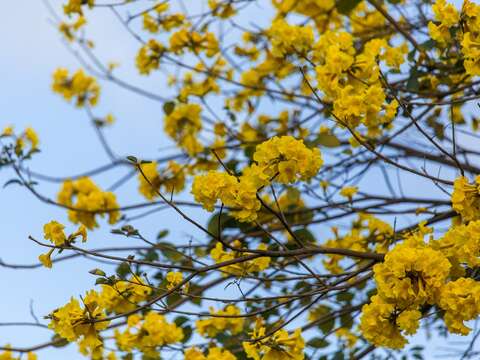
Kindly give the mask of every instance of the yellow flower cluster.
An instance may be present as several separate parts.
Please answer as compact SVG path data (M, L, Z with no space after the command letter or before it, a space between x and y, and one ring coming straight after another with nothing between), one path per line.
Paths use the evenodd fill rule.
M341 23L341 19L335 5L335 0L324 0L320 1L316 0L304 0L300 1L292 0L272 0L272 3L278 11L277 17L282 18L287 14L292 12L301 14L313 19L319 31L323 31L326 29L333 27L338 27Z
M81 340L84 347L93 352L102 346L102 342L99 338L99 332L106 329L109 325L109 321L91 322L105 319L105 311L99 304L99 296L95 291L91 290L82 298L83 308L78 300L73 298L68 303L52 312L49 316L51 320L48 327L54 330L56 334L70 342Z
M387 302L377 295L371 298L371 303L363 307L360 328L364 336L368 341L377 346L395 349L403 348L407 342L406 338L402 334L402 330L407 334L414 334L418 328L421 315L419 311L415 309L411 310L409 309L401 311L396 309L395 305Z
M269 257L260 257L255 259L225 266L221 268L225 276L229 275L242 276L252 273L261 272L269 267L271 260ZM222 243L218 242L213 250L211 250L210 254L213 260L217 263L222 263L245 255L245 253L234 251L225 251L223 247ZM241 248L241 242L237 240L230 245L235 248ZM267 245L262 243L258 246L257 250L267 250Z
M357 251L368 251L371 245L373 245L374 250L381 253L387 251L388 247L388 243L394 232L393 228L389 224L370 214L361 213L356 220L352 223L350 231L344 235L340 235L337 227L331 227L335 237L326 241L324 245L328 247L335 248L351 249ZM345 256L334 254L327 254L326 258L323 262L324 267L333 274L339 274L344 272L344 268L340 263Z
M271 27L268 31L268 34L272 47L271 51L273 56L282 58L288 55L296 55L302 58L307 56L308 53L312 48L314 40L314 36L313 29L309 26L297 26L288 24L284 19L274 20Z
M269 184L273 180L286 184L295 182L299 180L308 180L316 174L322 164L322 159L318 149L308 149L301 141L289 136L275 137L257 146L253 158L256 162L243 170L243 174L238 178L232 175L216 171L211 171L204 175L195 176L191 191L196 201L200 203L209 211L213 211L215 203L219 200L225 205L234 209L232 215L240 221L254 221L261 206L257 198L257 191L264 186Z
M367 42L360 53L357 53L353 44L353 36L345 32L327 31L314 46L313 57L314 61L319 64L316 68L318 86L333 103L334 115L351 128L355 128L362 124L366 127L370 136L380 135L384 128L388 128L396 113L398 102L394 100L386 103L386 95L381 84L378 60L384 60L387 66L397 69L404 62L404 58L408 50L408 46L390 47L385 39L374 39Z
M27 154L27 156L38 150L39 142L39 138L37 134L33 128L28 127L18 136L14 134L14 126L6 126L0 134L0 139L3 137L9 137L15 139L14 149L16 156L22 156L27 148L27 143L29 144L29 148Z
M100 88L95 78L86 74L82 69L77 70L72 76L69 75L69 71L65 68L59 68L54 71L53 77L52 90L57 93L63 96L65 100L69 101L75 98L75 103L77 107L82 107L86 104L93 106L97 105L100 93Z
M210 308L210 313L216 316L205 319L197 320L195 325L197 331L201 336L213 338L219 333L228 332L233 336L242 332L244 327L245 318L241 316L241 312L239 308L233 305L228 305L225 309L216 311L212 308Z
M464 270L460 265L464 264L471 268L474 268L480 265L480 221L470 221L469 223L451 227L441 238L431 243L433 248L442 252L450 261L453 265L454 269L452 269L455 273L464 276Z
M451 264L441 251L436 250L424 243L423 236L431 230L421 227L418 232L412 234L402 243L397 245L386 254L384 262L374 266L374 276L377 286L378 295L373 297L371 303L363 306L360 328L364 337L373 344L397 349L403 347L407 342L404 334L412 334L416 332L421 317L420 308L426 304L437 304L442 290L446 283L450 274Z
M167 289L170 290L174 288L180 284L183 280L183 275L181 272L177 272L171 271L172 272L168 272L165 279L166 279L167 283Z
M61 34L63 34L65 38L66 39L70 42L73 42L75 39L75 33L80 29L85 26L86 22L86 20L84 16L80 16L74 21L76 22L71 23L61 22L59 26L59 30Z
M212 212L215 204L218 199L225 205L234 209L231 214L240 221L252 221L256 219L257 213L261 206L260 202L256 198L257 189L253 183L244 179L238 180L235 176L220 172L211 170L206 175L199 175L195 177L192 187L192 193L196 201L202 204L204 208Z
M234 7L233 6L232 2L226 2L219 0L208 0L208 5L212 12L212 15L218 17L222 19L226 19L231 17L235 15L236 11Z
M159 32L160 28L166 31L169 31L174 28L184 25L185 21L185 15L180 13L171 14L165 15L164 14L169 8L169 3L163 1L153 8L154 13L154 17L150 11L143 14L143 28L147 31L154 34Z
M170 38L169 44L170 46L169 50L176 54L183 54L187 49L196 54L204 52L207 57L214 57L219 51L219 46L218 41L214 33L210 32L206 32L202 34L185 27L175 32L174 32Z
M451 199L453 209L461 216L464 221L470 221L480 219L480 176L475 177L475 181L472 185L467 178L463 176L460 176L454 182L454 187Z
M456 40L461 41L461 50L464 60L463 65L467 74L472 76L476 76L480 75L480 22L477 20L480 19L480 5L476 4L469 0L464 0L461 13L456 9L454 5L446 2L446 0L437 0L432 7L434 14L435 22L429 22L428 27L431 38L437 42L440 46L445 47ZM455 36L451 36L458 30L459 30Z
M186 350L184 354L184 360L220 360L218 359L227 360L236 360L237 358L230 351L226 350L216 347L210 347L208 350L208 354L206 355L201 351L197 348L194 347Z
M305 344L300 329L297 329L291 336L286 330L282 329L262 340L250 342L243 342L243 347L248 358L256 360L304 360L304 350ZM257 326L253 331L251 336L252 340L262 337L266 335L266 329L262 326Z
M203 150L203 146L198 140L198 134L202 128L201 115L202 107L197 104L178 104L165 118L164 127L165 131L172 139L176 141L179 146L191 156L193 156Z
M413 239L409 239L388 252L383 263L378 264L374 266L375 279L377 286L378 293L384 300L402 307L421 305L426 303L433 304L438 297L440 288L445 284L450 271L451 266L447 258L439 251L426 246L422 244L414 244Z
M141 164L141 171L138 175L139 187L139 191L147 200L154 200L158 195L162 186L166 193L179 193L185 188L185 174L184 169L181 165L174 161L170 161L162 173L159 173L156 162Z
M480 282L474 280L470 278L461 278L450 282L443 287L439 299L439 305L445 312L444 318L446 326L450 332L467 336L471 329L464 325L464 321L472 320L476 318L480 315Z
M84 225L81 225L77 231L71 234L67 237L64 231L65 226L61 224L56 221L52 221L44 225L44 238L52 243L56 246L62 246L71 244L78 236L82 236L82 242L85 242L87 239L87 231ZM55 249L51 248L46 254L41 254L38 258L41 263L47 268L51 268L52 266L51 256Z
M137 276L133 276L128 280L120 280L111 285L102 285L102 290L99 295L99 304L109 313L116 313L118 314L127 312L133 310L141 302L147 300L152 291L151 287L145 284L142 279Z
M63 183L62 187L57 196L57 201L64 206L75 208L68 210L69 220L75 223L80 223L84 225L90 230L98 226L95 215L99 214L102 218L106 212L110 218L108 220L110 224L116 223L120 217L119 206L117 202L115 194L111 192L103 192L89 177L84 177L77 180L68 180Z
M154 39L150 39L145 45L141 47L137 55L136 60L136 65L138 70L140 74L144 75L148 75L152 71L158 69L160 64L160 60L166 50L164 46L159 42Z
M12 351L7 350L1 353L0 354L0 360L21 360L25 358L21 356L19 357L15 357ZM28 352L27 355L26 360L37 360L38 358L36 354L32 352Z
M436 24L433 22L429 22L428 27L430 34L433 39L439 43L444 45L451 40L451 37L449 29L454 26L458 24L460 19L460 15L453 4L449 4L444 0L437 0L432 7L435 19L438 24Z
M317 174L323 162L320 152L317 148L313 149L309 149L304 145L303 140L298 140L290 136L275 137L268 140L257 146L253 158L258 165L262 173L260 182L264 182L265 175L272 179L284 184L293 183L300 180L304 181L308 180Z
M68 3L63 6L64 13L67 15L76 14L83 15L82 5L88 5L89 9L93 7L95 3L95 0L69 0Z
M148 311L145 316L136 314L128 317L127 324L127 328L122 332L115 330L115 338L118 348L129 353L136 349L143 353L147 357L157 358L158 354L158 348L167 345L173 344L181 341L184 337L183 330L174 323L169 323L166 318L155 311Z

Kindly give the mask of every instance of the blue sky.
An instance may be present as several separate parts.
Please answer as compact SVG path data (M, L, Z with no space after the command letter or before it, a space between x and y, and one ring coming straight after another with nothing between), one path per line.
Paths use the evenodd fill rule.
M2 75L0 86L0 128L12 124L19 130L31 125L39 134L42 152L36 155L30 166L32 170L55 176L64 176L78 173L107 163L108 159L95 137L95 133L84 112L76 109L50 91L51 74L57 66L64 66L72 70L78 68L78 62L65 47L56 30L48 20L50 16L42 1L16 0L2 3L2 18L0 22L0 33L4 34L0 64ZM83 259L56 264L53 269L15 270L0 268L2 290L0 322L31 321L30 304L39 320L54 308L68 301L70 296L77 296L93 286L94 278L86 272L98 265ZM95 111L100 116L112 111L118 123L106 132L115 153L126 155L140 155L146 158L167 154L171 144L162 133L162 104L143 98L110 84L102 84L103 91L99 107ZM66 212L39 202L23 188L13 185L0 190L0 202L2 209L0 220L0 259L8 263L28 264L36 262L36 258L43 250L27 239L29 234L41 239L43 224L53 219L66 223ZM127 79L132 79L158 93L165 93L161 80L162 74L143 82L133 70L133 55L139 46L124 34L124 30L107 10L98 10L92 20L90 33L94 34L99 54L105 61L112 60L121 62L120 74ZM172 237L182 240L193 232L174 213L168 211L135 223L147 236L152 237L163 228L173 229ZM16 346L27 346L48 341L50 333L40 328L0 327L0 344L10 343ZM110 235L106 229L93 232L88 243L89 248L114 245L127 246L129 242ZM45 350L40 353L40 360L81 359L74 345L60 351ZM118 192L119 201L124 205L142 201L136 190L135 179ZM129 170L120 168L96 179L105 188ZM40 186L41 193L54 197L58 189L58 184ZM0 171L0 185L13 177L10 171ZM206 215L197 210L188 212L203 220ZM424 334L420 334L415 340L422 341ZM51 1L58 8L61 1ZM427 359L435 358L432 351ZM69 224L67 229L75 230Z

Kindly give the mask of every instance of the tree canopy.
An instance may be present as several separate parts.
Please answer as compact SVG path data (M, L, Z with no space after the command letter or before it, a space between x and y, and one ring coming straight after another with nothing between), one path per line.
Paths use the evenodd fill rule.
M421 345L408 343L414 335L426 332L439 339L461 334L468 340L452 349L454 358L479 358L477 319L480 312L480 165L476 145L479 139L480 5L472 1L386 0L64 0L59 8L46 4L62 39L78 60L77 69L57 68L52 75L51 90L83 113L92 125L98 140L111 162L82 174L62 178L56 194L44 193L39 185L59 179L33 170L37 153L47 146L33 128L6 127L0 134L0 168L12 176L5 186L19 186L46 207L61 207L69 221L50 220L42 229L27 229L24 237L38 245L38 264L55 272L57 262L82 257L99 262L91 271L92 289L63 304L52 298L51 311L38 326L48 326L52 334L41 344L1 344L0 360L42 359L41 350L52 346L58 351L75 342L79 353L90 359L280 360L325 359L421 359L430 356ZM115 110L102 114L97 105L109 100L101 92L107 82L158 104L158 121L170 146L151 158L135 153L118 154L110 144L108 133L116 122ZM111 13L124 31L111 40L133 39L139 46L134 58L136 79L124 78L119 71L123 65L98 55L94 32L89 32L89 15L99 11ZM149 237L136 221L147 217L160 219L164 211L176 215L183 229L192 235L186 240L170 236L168 224L158 222L157 237ZM109 229L111 238L128 238L129 247L91 249L89 241L100 227ZM102 182L108 169L124 167L129 172L109 189ZM123 204L115 195L119 188L136 186L136 195ZM141 119L120 119L136 123L135 138L144 134ZM156 81L154 88L138 85L148 76ZM0 266L18 268L22 265L0 262Z

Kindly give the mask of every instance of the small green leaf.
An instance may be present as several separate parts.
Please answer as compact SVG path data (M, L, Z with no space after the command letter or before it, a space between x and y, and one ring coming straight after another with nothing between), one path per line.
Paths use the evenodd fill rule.
M159 232L157 236L157 240L159 240L165 237L169 234L169 230L165 229Z
M98 276L106 276L106 274L103 270L96 268L97 269L93 269L89 271L90 274Z
M313 338L307 342L307 346L312 347L317 349L324 348L329 346L329 342L328 341L324 339L319 337L314 337L316 338Z
M171 102L165 102L163 106L163 110L166 115L169 115L174 111L175 107L175 103L170 101Z
M339 13L344 14L342 15L347 15L363 0L338 0L336 3L336 7Z
M331 148L340 146L341 144L340 140L334 135L332 134L319 134L316 140L315 141L316 144Z

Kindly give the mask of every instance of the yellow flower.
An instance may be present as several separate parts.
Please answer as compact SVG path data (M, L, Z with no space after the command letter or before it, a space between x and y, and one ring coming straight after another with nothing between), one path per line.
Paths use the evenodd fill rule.
M140 74L144 75L148 75L152 71L158 69L160 64L160 60L166 50L164 46L160 43L154 39L150 39L145 45L141 47L137 55L136 60L136 65L138 70Z
M44 232L44 237L46 240L50 240L53 244L57 246L61 246L65 243L67 239L63 229L66 227L56 221L52 221L46 224L45 224L43 228Z
M376 282L379 295L388 302L404 307L416 305L421 305L426 303L433 304L438 298L440 290L445 283L450 272L451 264L441 252L428 247L412 237L408 239L403 243L396 246L386 254L384 262L374 266L374 277Z
M52 249L47 252L47 253L39 255L38 259L42 264L44 267L48 268L52 268L52 264L51 257L52 254L54 249Z
M242 311L237 307L233 305L228 305L225 309L216 311L212 308L210 308L210 313L216 317L213 317L196 321L196 331L202 336L213 338L219 333L228 332L233 336L242 332L244 325L244 317L240 316ZM231 316L229 317L221 317L224 316Z
M38 149L39 140L38 136L34 130L33 128L29 127L25 129L25 138L30 142L32 151L33 149Z
M281 137L274 137L257 146L253 158L271 179L275 178L276 181L286 184L295 182L299 180L308 180L316 175L323 162L319 149L310 149L305 146L302 140L298 140L290 136L283 136Z
M417 328L420 316L417 310L412 311L408 310L407 315L400 315L404 312L397 310L394 304L386 303L380 296L376 295L371 298L370 304L362 306L362 313L360 321L360 330L363 336L367 340L376 346L383 347L387 347L393 349L400 349L404 347L407 342L406 338L402 335L402 330L408 330L408 333Z
M171 271L172 272L168 272L166 276L167 285L167 289L170 290L174 288L178 285L183 281L183 275L181 272L177 272Z
M92 323L88 320L99 320L105 317L104 309L98 305L98 295L95 291L91 290L82 299L83 309L77 299L71 298L70 302L55 310L50 315L51 321L48 326L52 329L61 337L71 342L79 339L84 341L83 346L92 351L102 346L102 342L98 335L100 331L105 330L108 326L110 322L106 321Z
M463 322L477 318L480 314L480 283L470 278L460 278L456 280L448 283L442 288L439 300L439 306L446 311L444 318L447 327L450 332L463 335L467 335L471 329L465 326Z
M460 176L454 182L454 187L451 200L453 209L462 216L463 221L468 221L480 219L480 195L478 189L480 185L480 177L477 177L474 184L471 184L465 176Z
M290 335L286 330L282 329L264 339L254 342L243 342L243 347L246 353L247 357L257 360L303 360L305 343L301 335L301 329L296 329L294 333ZM265 336L265 327L255 328L252 334L252 340Z
M349 199L351 201L354 195L357 194L358 190L358 187L354 186L345 186L339 191L340 195L345 197Z
M288 55L294 54L301 57L306 56L308 52L312 49L314 38L313 29L309 26L297 26L288 24L285 20L280 19L274 21L268 31L268 35L272 45L272 55L276 57L282 58Z
M75 98L77 107L83 107L87 103L91 106L95 106L98 101L100 93L100 88L95 78L87 75L85 73L82 69L78 70L70 77L67 69L63 68L59 68L54 72L53 77L52 90L57 93L63 96L65 100L69 101Z

